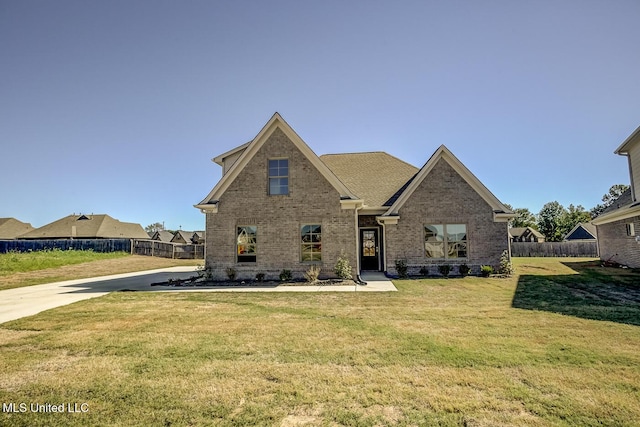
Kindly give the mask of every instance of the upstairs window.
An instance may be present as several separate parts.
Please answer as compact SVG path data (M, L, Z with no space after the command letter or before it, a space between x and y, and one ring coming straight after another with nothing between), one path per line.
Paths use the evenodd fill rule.
M269 159L269 193L271 195L285 195L289 194L289 172L288 159Z

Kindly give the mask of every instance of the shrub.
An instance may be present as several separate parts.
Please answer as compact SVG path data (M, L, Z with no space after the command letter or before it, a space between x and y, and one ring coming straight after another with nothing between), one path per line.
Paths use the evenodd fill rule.
M481 265L481 273L482 277L489 277L494 271L493 267L487 265L483 265L482 267Z
M197 276L198 278L204 280L208 281L213 279L212 271L210 267L204 265L200 265L196 268Z
M408 277L408 268L406 260L402 259L395 261L395 267L398 274L400 278L404 279Z
M235 269L230 267L228 268L226 268L226 273L228 277L231 281L235 280L237 273Z
M321 269L318 265L311 265L307 271L304 275L305 279L310 283L313 283L317 281L320 273Z
M512 273L513 275L514 270L507 250L504 250L501 256L500 261L499 273L506 276L511 276Z
M260 273L262 272L258 273L257 273L255 277L258 282L263 282L265 277L265 273Z
M352 279L352 269L348 260L342 251L340 256L339 256L334 268L334 273L340 278L346 280Z
M419 272L421 276L428 276L429 274L429 270L427 266L422 266Z
M450 265L446 265L446 264L444 265L440 265L438 268L439 271L443 276L448 277L448 276L451 271L452 267Z
M283 269L280 273L279 277L281 281L288 281L292 280L292 274L291 270L285 269Z
M458 269L459 272L462 277L466 277L469 273L470 272L470 268L468 265L464 264L463 264L459 266Z

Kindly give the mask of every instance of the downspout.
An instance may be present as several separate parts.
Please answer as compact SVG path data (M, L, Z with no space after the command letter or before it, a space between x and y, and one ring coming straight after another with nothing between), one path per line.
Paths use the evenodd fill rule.
M385 223L378 218L376 218L376 221L382 228L383 256L382 263L383 271L386 276L387 273L387 256L386 245L387 241L386 236L386 227Z
M359 206L356 205L354 209L355 221L355 226L356 246L355 250L356 250L355 254L356 266L356 284L367 284L361 279L360 272L360 243L359 234L360 236L359 229L359 218L358 214L359 210L363 208L363 203Z

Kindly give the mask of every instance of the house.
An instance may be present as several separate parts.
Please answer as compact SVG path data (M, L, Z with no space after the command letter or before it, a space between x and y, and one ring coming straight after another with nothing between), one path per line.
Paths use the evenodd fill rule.
M613 153L627 157L631 183L630 188L626 191L610 206L591 222L597 227L599 252L602 259L615 261L633 268L640 268L640 127L638 127Z
M194 233L193 231L192 242L195 244L204 244L205 242L205 231L195 231Z
M595 242L597 239L597 233L596 226L591 223L578 223L573 229L566 234L563 240L566 241L580 241L584 242L588 241Z
M410 272L418 272L424 265L435 274L438 265L468 265L476 274L482 265L498 266L501 253L509 249L508 220L514 216L445 146L440 146L420 170L388 154L379 152L326 155L318 157L277 112L252 140L212 159L223 168L223 177L196 207L206 214L206 264L215 278L225 279L227 269L233 269L240 279L253 279L257 272L276 279L281 270L288 269L298 278L313 265L321 265L321 275L331 276L339 256L348 259L355 275L364 270L383 271L396 275L395 261L406 261Z
M545 238L543 234L531 227L514 227L509 229L509 233L511 237L511 242L544 242Z
M0 239L14 239L21 235L27 233L35 228L29 223L25 223L18 220L14 218L0 218Z
M147 239L150 238L141 225L132 223L121 222L105 214L95 215L77 215L73 214L31 231L20 236L20 239L114 239L126 238Z
M158 230L149 234L151 239L152 240L164 242L171 242L174 236L171 232L164 230Z
M192 232L181 230L179 230L174 233L173 237L170 241L173 243L184 244L191 244L193 243L192 239L194 233Z

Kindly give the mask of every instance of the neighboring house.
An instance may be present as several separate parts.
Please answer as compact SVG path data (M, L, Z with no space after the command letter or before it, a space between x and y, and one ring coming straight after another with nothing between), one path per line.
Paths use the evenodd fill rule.
M545 238L543 234L531 227L514 227L509 229L509 233L511 237L512 242L544 242Z
M206 214L206 263L215 278L225 279L227 269L234 269L239 279L253 279L257 273L264 273L267 278L277 278L281 270L288 269L298 278L313 265L320 265L324 276L334 276L333 269L340 255L347 258L356 274L363 270L386 271L396 275L395 262L403 259L414 273L424 265L435 275L438 265L468 265L476 274L482 265L498 266L501 254L510 248L507 221L514 216L445 146L440 146L423 167L419 169L385 153L360 153L317 156L277 112L252 141L214 158L223 168L223 176L203 201L195 206Z
M78 239L127 238L148 239L149 237L141 225L132 223L121 222L105 214L97 215L76 215L74 214L60 219L44 226L33 230L20 236L20 239Z
M171 238L171 243L187 244L191 244L193 243L192 239L194 232L179 230L174 233L172 240Z
M192 240L194 244L204 244L205 242L205 231L196 231L193 233Z
M18 220L14 218L0 218L0 239L14 239L21 235L35 229L30 223L25 223Z
M164 230L159 230L152 233L151 234L151 240L159 241L164 242L171 242L174 236L171 232Z
M599 252L602 259L615 261L633 268L640 268L640 126L615 150L615 154L627 156L631 183L630 188L625 192L610 206L591 222L597 226L597 232Z
M595 242L597 239L597 233L596 226L591 223L578 223L571 231L567 233L563 240L566 241L590 241Z

